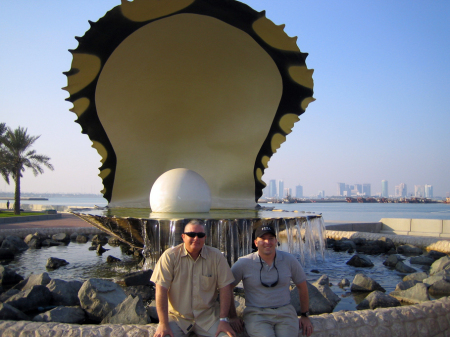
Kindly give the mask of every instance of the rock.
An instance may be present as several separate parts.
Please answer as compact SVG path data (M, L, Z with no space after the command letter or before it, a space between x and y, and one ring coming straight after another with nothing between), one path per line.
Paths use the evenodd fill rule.
M72 242L76 241L78 235L80 235L79 233L73 232L70 236L70 241Z
M6 303L0 303L0 320L29 320L29 317L21 311L10 305Z
M438 272L437 272L432 276L450 276L450 271L449 269L446 269L442 270Z
M83 283L79 281L75 280L71 281L66 281L58 279L53 279L47 286L51 293L52 297L52 304L60 306L80 306L80 301L78 297L78 293Z
M397 263L406 260L400 257L401 256L394 254L396 255L391 255L382 263L386 266L390 267L395 268L395 267Z
M434 259L432 260L437 260L445 256L448 256L444 253L440 252L432 250L430 251L423 256L428 257Z
M113 256L109 255L106 260L107 263L121 262L121 260L120 259Z
M107 251L108 249L103 248L102 245L98 244L96 248L97 253L100 255Z
M379 246L386 252L390 251L392 249L396 250L395 249L395 245L393 241L390 238L382 237L377 240L376 241L377 245Z
M125 286L129 287L127 286L143 285L154 286L154 283L150 281L151 276L153 272L152 270L147 270L143 271L140 271L126 274L126 275L115 281L116 283Z
M12 251L14 254L20 252L27 250L29 248L28 246L23 240L16 236L10 235L12 236L7 236L2 243L1 247L0 248L4 249L8 249Z
M417 272L417 270L413 268L408 266L402 262L398 262L395 267L396 270L402 273L413 273Z
M420 282L421 282L425 279L429 277L427 273L425 272L418 272L407 275L404 278L403 276L403 281L416 280Z
M92 245L105 245L108 241L107 237L105 235L101 234L97 234L92 237Z
M410 262L411 264L426 265L431 266L435 260L429 257L421 256L417 256L419 257L412 257L410 258Z
M108 280L98 279L93 278L84 282L78 293L78 298L79 296L81 306L87 313L88 317L92 320L100 322L106 315L125 299L126 295L120 286Z
M148 317L147 312L142 301L139 296L134 298L130 295L121 303L117 306L109 313L106 316L101 322L101 324L146 324L150 322L150 320Z
M347 279L346 278L342 279L339 283L338 286L341 287L341 288L350 286L350 281Z
M357 246L362 246L366 244L367 240L364 238L356 238L352 240Z
M384 308L402 306L399 300L382 292L378 291L374 291L369 294L364 300L357 305L356 309L358 310L369 309Z
M9 290L5 292L0 295L0 302L4 302L9 298L14 295L20 292L20 290L16 289L9 289Z
M234 300L237 316L242 318L243 316L244 309L246 308L245 302L245 298L241 296L237 295L238 296L234 296Z
M65 245L65 243L57 241L50 239L46 239L42 241L41 245L44 246L48 247L53 246L61 246Z
M68 234L64 233L57 233L59 234L55 234L52 236L52 240L56 241L61 242L67 243L70 242L70 236Z
M397 253L396 249L390 249L386 254L388 255L392 255Z
M57 269L70 263L66 261L66 260L53 257L51 257L47 259L46 268L51 269Z
M7 267L0 265L0 284L3 285L14 285L22 281L23 277Z
M131 295L134 297L139 296L145 302L147 302L155 298L155 291L153 287L152 286L138 285L136 286L130 286L123 288L124 291L127 296Z
M148 307L147 305L146 311L147 309L147 314L150 319L152 323L159 323L159 318L157 314L156 305L156 301L152 301ZM243 315L239 316L239 314L238 309L240 305L240 302L238 302L237 303L236 298L240 298L239 296L235 296L235 300L236 312L237 312L239 317L243 317L241 316Z
M355 254L350 260L345 263L348 265L350 265L356 267L370 267L374 266L374 265L370 259L366 256L361 254Z
M428 286L432 286L435 283L442 280L449 281L450 283L450 276L446 275L436 275L436 274L434 275L429 277L423 280L422 282Z
M316 273L319 274L320 272L320 271L316 269L312 269L311 271L312 273Z
M450 293L450 280L447 278L440 280L432 284L430 288L429 287L429 292L433 295L449 295Z
M322 295L318 289L308 282L307 283L309 298L309 310L310 314L317 315L324 313L331 313L333 310L333 308L329 301ZM291 303L296 310L299 316L302 311L300 304L299 295L297 287L293 287L290 293L291 299Z
M380 284L371 278L361 273L357 274L356 274L353 280L351 287L351 292L371 292L377 290L384 292L386 291Z
M406 290L399 290L391 292L390 295L396 298L401 301L409 303L417 304L422 302L429 301L430 299L427 287L424 283L419 283L414 286Z
M14 252L9 249L0 248L0 260L13 260L15 256Z
M409 244L405 245L402 245L398 247L397 248L397 253L405 255L410 255L408 256L415 255L422 255L423 253L422 249L419 248Z
M39 307L44 307L48 306L51 300L51 294L49 290L46 286L42 285L35 285L30 289L21 291L15 295L12 296L4 302L24 312L36 310Z
M75 324L79 324L85 322L85 313L83 309L79 306L69 306L65 307L63 306L59 306L51 310L40 314L36 316L31 320L41 322L53 322Z
M334 250L338 252L341 251L346 251L350 249L356 249L356 245L353 241L349 240L338 240L340 241L335 241Z
M450 257L446 256L443 257L435 261L431 266L430 271L430 275L433 275L442 270L449 270L450 268Z
M422 283L416 280L409 280L407 281L403 281L398 283L395 289L395 291L402 290L406 290L413 287L414 286L419 283Z
M97 250L97 246L91 246L87 249L92 251L94 250Z
M83 235L78 235L76 238L76 242L81 243L87 243L88 241L88 240L87 236Z
M110 237L108 240L108 244L113 247L119 246L121 243L121 242L118 238L114 237Z
M14 289L17 289L22 291L31 289L32 288L37 285L47 285L51 280L48 274L49 273L43 272L45 273L37 274L32 274L26 279L15 286L14 285Z
M33 237L29 242L28 244L29 248L34 249L40 249L42 245L41 242L40 238L36 237Z
M330 289L329 284L329 279L327 275L322 275L321 278L312 284L313 286L317 288L322 295L327 299L333 308L334 309L339 302L341 300L339 296L337 295Z
M29 234L25 237L23 241L28 245L29 245L29 243L33 238L37 238L39 241L40 237L39 233L35 233L33 234Z

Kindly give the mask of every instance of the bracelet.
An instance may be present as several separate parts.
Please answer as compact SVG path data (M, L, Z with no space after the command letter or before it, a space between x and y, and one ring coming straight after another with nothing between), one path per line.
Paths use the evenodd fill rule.
M223 317L225 318L220 318L219 321L223 321L229 323L229 318L227 317Z

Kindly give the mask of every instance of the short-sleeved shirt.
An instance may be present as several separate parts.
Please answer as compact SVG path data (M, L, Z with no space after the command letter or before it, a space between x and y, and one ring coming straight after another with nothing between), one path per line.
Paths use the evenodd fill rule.
M234 279L227 261L219 250L205 245L196 261L190 256L183 243L173 248L166 250L159 259L152 274L151 281L163 287L168 289L169 311L170 318L175 320L182 330L187 334L187 328L192 324L196 324L206 331L219 319L220 308L217 301L218 289L222 288L232 283Z
M261 281L268 285L274 284L277 279L277 271L273 266L268 266L259 256L258 252L253 253L240 258L231 268L235 279L234 286L242 280L245 292L245 304L248 306L263 308L274 308L283 306L290 303L290 280L292 280L296 286L306 280L306 275L298 260L292 254L276 250L275 266L278 270L279 278L278 284L273 287L264 287L261 283ZM261 261L264 266L261 271Z

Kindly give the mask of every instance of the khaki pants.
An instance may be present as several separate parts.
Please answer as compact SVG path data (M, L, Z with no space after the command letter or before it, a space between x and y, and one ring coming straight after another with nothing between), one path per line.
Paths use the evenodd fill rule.
M275 309L266 308L246 307L243 314L246 330L250 337L297 337L299 332L299 320L296 312L293 306L291 304Z
M192 328L190 332L195 332L198 337L215 337L217 329L219 324L219 320L207 331L206 331L201 328L197 325L194 325L193 330ZM169 325L175 337L185 337L189 336L189 333L185 334L175 321L169 321ZM225 333L221 332L218 336L219 337L226 337L229 336Z

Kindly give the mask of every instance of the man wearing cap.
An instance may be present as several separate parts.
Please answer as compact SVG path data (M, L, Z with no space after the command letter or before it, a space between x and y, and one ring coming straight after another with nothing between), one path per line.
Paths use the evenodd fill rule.
M234 279L229 266L226 260L219 250L205 245L205 229L202 222L193 220L186 225L182 235L183 243L164 252L158 261L153 272L151 279L156 285L156 307L160 323L153 337L170 337L187 336L193 331L198 336L212 337L221 336L235 337L235 333L231 327L227 318L232 295L231 283ZM216 297L220 292L220 308Z
M308 312L309 300L305 274L298 260L292 255L286 252L276 250L277 244L275 229L269 225L263 225L255 231L255 244L257 251L241 258L231 267L235 279L233 286L238 284L242 279L244 288L246 307L243 314L245 327L251 337L258 336L267 337L297 336L300 328L305 336L311 336L313 329ZM290 279L298 288L302 313L299 319L294 308L290 303ZM230 317L232 327L239 333L242 329L242 323L237 317L233 299L230 304Z

